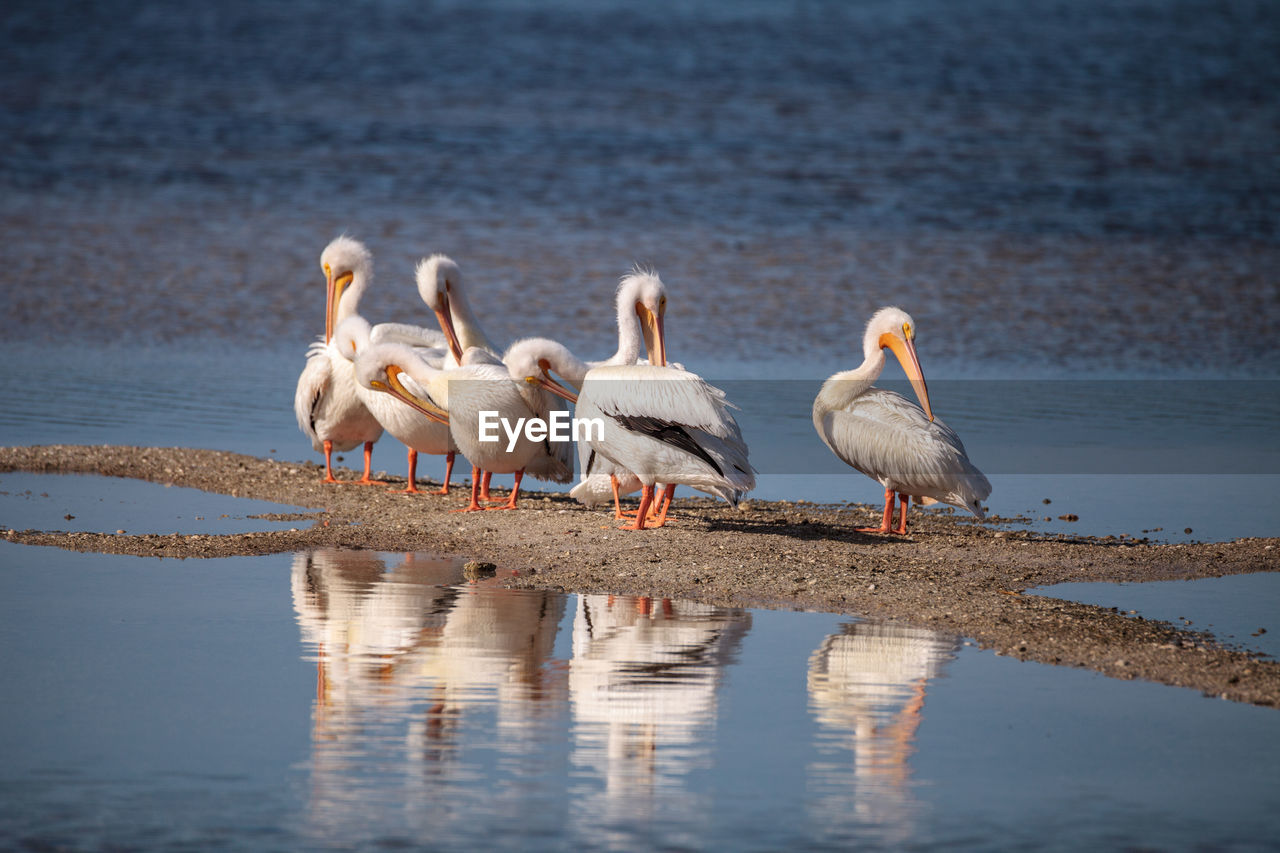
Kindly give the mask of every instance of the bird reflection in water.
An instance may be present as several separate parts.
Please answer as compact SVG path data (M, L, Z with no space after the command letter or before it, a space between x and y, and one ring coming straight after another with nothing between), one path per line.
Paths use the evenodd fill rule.
M732 663L751 624L750 612L683 601L603 595L580 595L573 630L573 653L568 680L573 719L572 760L579 780L570 796L574 823L586 837L623 844L637 841L635 833L657 832L652 819L660 813L664 844L680 846L680 826L694 830L702 824L704 803L683 785L687 773L710 765L712 737L717 709L717 692L726 666Z
M955 657L959 644L954 638L926 629L889 623L859 622L843 626L840 632L827 637L809 659L808 683L810 708L818 723L817 750L820 757L810 766L812 825L826 827L834 836L846 832L865 842L869 832L882 835L882 841L893 846L908 840L918 806L911 791L909 762L923 714L927 683L942 672L943 665ZM853 752L851 765L846 750Z
M467 797L484 798L492 809L505 800L502 792L476 790L474 754L464 755L459 742L478 737L462 730L483 726L483 742L497 752L507 775L538 774L538 769L521 765L546 754L535 748L537 722L549 708L565 706L564 666L551 663L556 631L565 609L563 595L465 586L459 562L406 554L400 564L388 568L379 554L363 551L325 550L295 555L292 578L294 604L304 643L315 652L317 687L312 723L312 829L327 837L375 824L384 811L396 810L394 823L439 834ZM513 794L509 806L516 812L538 806Z

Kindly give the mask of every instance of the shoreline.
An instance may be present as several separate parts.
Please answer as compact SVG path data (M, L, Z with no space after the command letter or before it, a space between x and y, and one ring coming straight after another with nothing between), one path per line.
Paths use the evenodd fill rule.
M1192 579L1280 569L1280 538L1248 539L1218 543L1168 544L1002 530L947 512L917 512L907 538L858 533L853 528L879 522L880 506L747 501L741 511L709 498L676 498L666 528L636 533L616 530L611 510L587 509L561 493L525 492L518 511L452 514L465 496L389 495L384 487L324 486L320 464L284 462L221 451L182 448L54 445L0 448L0 471L118 476L301 507L297 512L262 517L300 523L295 529L235 534L118 534L0 529L5 541L91 552L184 558L244 556L331 547L444 553L497 565L497 583L510 587L684 598L730 606L818 610L908 623L971 639L980 647L1023 660L1092 669L1114 678L1152 680L1239 702L1280 708L1280 662L1220 646L1211 635L1090 605L1025 593L1028 589L1069 581L1142 581ZM404 486L404 476L377 474L392 486ZM339 479L356 479L356 471L334 469Z

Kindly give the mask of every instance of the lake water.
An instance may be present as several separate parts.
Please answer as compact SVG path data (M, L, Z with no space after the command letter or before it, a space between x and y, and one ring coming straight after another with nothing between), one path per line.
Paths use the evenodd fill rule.
M809 405L821 379L858 361L862 326L875 308L893 302L912 313L934 404L993 482L990 510L1042 531L1184 540L1276 535L1280 508L1280 168L1280 8L1267 0L1087 1L661 0L638 4L568 0L371 0L353 5L235 0L200 6L110 2L9 4L0 20L0 339L0 442L202 446L286 459L316 459L292 421L293 384L324 317L319 251L343 231L371 246L379 273L360 310L372 320L431 321L410 281L415 259L442 250L461 263L486 330L496 341L551 334L590 359L611 353L613 284L635 263L653 264L669 287L669 354L732 392L766 499L877 502L880 488L829 456L811 431ZM677 602L631 619L638 603L543 595L540 600L453 585L446 568L383 554L336 572L329 609L288 588L302 555L193 563L65 553L0 544L3 679L3 846L128 847L471 846L994 847L1265 847L1276 838L1275 714L1164 688L993 658L943 638L817 614L710 612ZM91 495L135 515L117 528L170 533L216 511L173 506L173 492L116 484ZM27 485L5 497L3 524L31 509L64 529L90 511L53 510ZM1203 624L1221 617L1137 597L1127 586L1113 605ZM482 621L509 610L514 629L468 645ZM384 438L374 466L401 474L404 450ZM260 523L243 501L216 512L243 530ZM602 618L616 644L582 635L586 614ZM1259 592L1214 586L1222 609Z
M0 673L13 700L0 704L0 847L69 849L682 848L782 849L851 847L1266 849L1280 836L1280 720L1274 711L1208 699L1189 691L1001 658L934 631L828 614L722 608L676 600L520 591L462 583L460 560L413 554L333 551L196 561L81 554L0 543Z

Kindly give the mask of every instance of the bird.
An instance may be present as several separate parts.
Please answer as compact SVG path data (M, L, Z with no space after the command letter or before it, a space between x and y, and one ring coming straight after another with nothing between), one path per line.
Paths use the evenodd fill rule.
M513 343L503 357L515 379L541 376L540 361L545 358L562 366L556 372L572 386L575 396L587 371L596 367L637 363L644 343L636 305L650 306L646 309L658 314L665 310L666 292L660 278L637 268L620 280L615 297L618 344L615 353L607 359L583 362L560 343L543 338L533 338ZM589 507L613 499L616 520L625 519L619 496L641 490L642 486L638 477L605 457L594 453L586 442L578 442L580 482L570 490L570 496ZM551 392L563 396L557 388Z
M500 350L485 334L468 301L460 267L452 258L439 252L420 260L415 269L415 279L421 299L435 315L448 343L449 352L443 366L447 368L460 366L464 352L477 349L496 357ZM480 500L491 501L490 484L492 473L485 471L480 486Z
M360 297L372 279L372 256L364 244L343 234L330 242L321 253L321 265L326 277L327 297L324 338L312 344L307 353L307 362L299 378L295 394L295 412L300 430L311 440L313 448L325 455L325 483L338 483L332 472L332 452L349 450L364 443L364 472L357 484L374 485L381 483L370 479L372 447L384 430L357 395L353 365L332 346L333 332L343 320L356 314Z
M649 364L635 364L634 357L595 367L582 373L577 395L553 379L549 373L556 372L573 384L578 378L559 371L580 372L580 367L547 359L540 374L525 378L577 403L576 419L589 422L597 419L603 426L603 435L588 431L588 451L604 458L639 479L642 495L635 521L621 529L637 530L663 526L675 486L680 483L716 495L737 506L740 496L754 487L755 479L747 447L725 394L694 373L667 365L664 336L665 290L656 272L636 270L631 277L649 279L632 308L639 319ZM658 517L647 526L656 483L665 483Z
M447 256L437 253L420 260L415 269L415 279L421 299L435 315L447 340L450 353L448 367L459 367L464 352L472 348L479 348L495 355L500 351L483 332L466 296L461 270L457 263Z
M419 493L416 484L416 463L419 452L446 456L446 467L442 488L430 494L448 495L456 448L453 444L448 424L427 417L412 406L390 394L380 393L360 379L359 361L366 358L377 359L377 355L370 355L371 349L397 343L411 346L417 356L433 367L439 368L447 351L443 334L435 330L404 324L380 324L372 326L360 315L352 315L339 324L333 339L336 349L345 357L356 364L357 390L361 400L387 432L407 446L407 484L401 493Z
M909 499L914 496L919 503L943 502L967 509L980 519L986 517L981 503L992 492L989 481L970 461L958 435L933 415L914 343L916 326L910 315L897 307L884 307L870 317L863 339L864 360L858 368L833 374L824 383L814 401L812 412L814 427L822 441L842 461L880 483L885 489L885 506L882 524L877 528L858 528L862 532L906 534ZM920 402L920 407L893 391L871 387L886 363L885 349L891 350L900 362ZM897 528L892 526L895 493L901 505Z
M509 424L537 416L536 406L530 403L528 391L512 379L507 367L492 354L474 346L465 352L457 368L434 369L409 346L389 344L370 348L370 355L358 362L360 381L370 387L394 395L429 417L449 424L452 441L473 466L470 504L461 511L486 510L479 502L482 475L514 473L514 484L507 502L487 509L516 509L521 481L526 469L542 450L542 442L531 439L523 428L513 439L500 433L496 441L482 440L481 413L496 414L496 418Z

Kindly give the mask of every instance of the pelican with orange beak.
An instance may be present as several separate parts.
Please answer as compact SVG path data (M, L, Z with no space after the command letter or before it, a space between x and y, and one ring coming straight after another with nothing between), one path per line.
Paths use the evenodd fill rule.
M554 348L544 349L537 360L538 370L524 370L524 380L576 403L575 417L584 421L601 421L603 433L587 433L585 475L595 472L595 457L612 464L601 471L612 479L616 496L620 479L634 477L641 489L641 501L634 521L620 529L637 530L663 526L676 484L682 484L718 496L736 506L741 496L755 486L754 470L748 459L748 450L724 392L692 373L666 364L663 319L666 303L665 290L655 272L638 270L622 280L619 302L620 353L605 363L586 370L584 363L563 358ZM633 309L638 319L650 363L637 364L638 342L629 345L623 313ZM553 371L580 389L576 394L549 377ZM655 498L655 484L664 484L661 498ZM660 506L651 519L650 509Z
M372 445L381 435L384 429L358 397L353 364L332 345L334 333L341 321L356 314L360 297L372 278L372 255L362 243L344 235L328 243L321 256L321 265L326 277L327 296L324 339L313 343L308 352L307 363L299 378L295 396L295 412L300 429L311 441L314 449L324 453L326 472L323 482L338 483L333 476L331 458L334 450L342 452L364 444L364 475L356 484L373 485L378 483L370 479Z
M958 434L933 416L924 379L914 345L915 324L909 314L893 306L877 310L868 323L863 341L864 359L860 367L832 375L824 383L812 406L813 423L820 438L840 460L882 484L885 489L885 510L880 528L859 528L861 532L905 534L910 497L923 504L943 502L967 509L980 519L985 516L981 503L992 492L989 481L970 461ZM885 348L898 358L920 402L920 407L893 391L871 387L886 365ZM901 505L897 528L892 526L895 496Z

